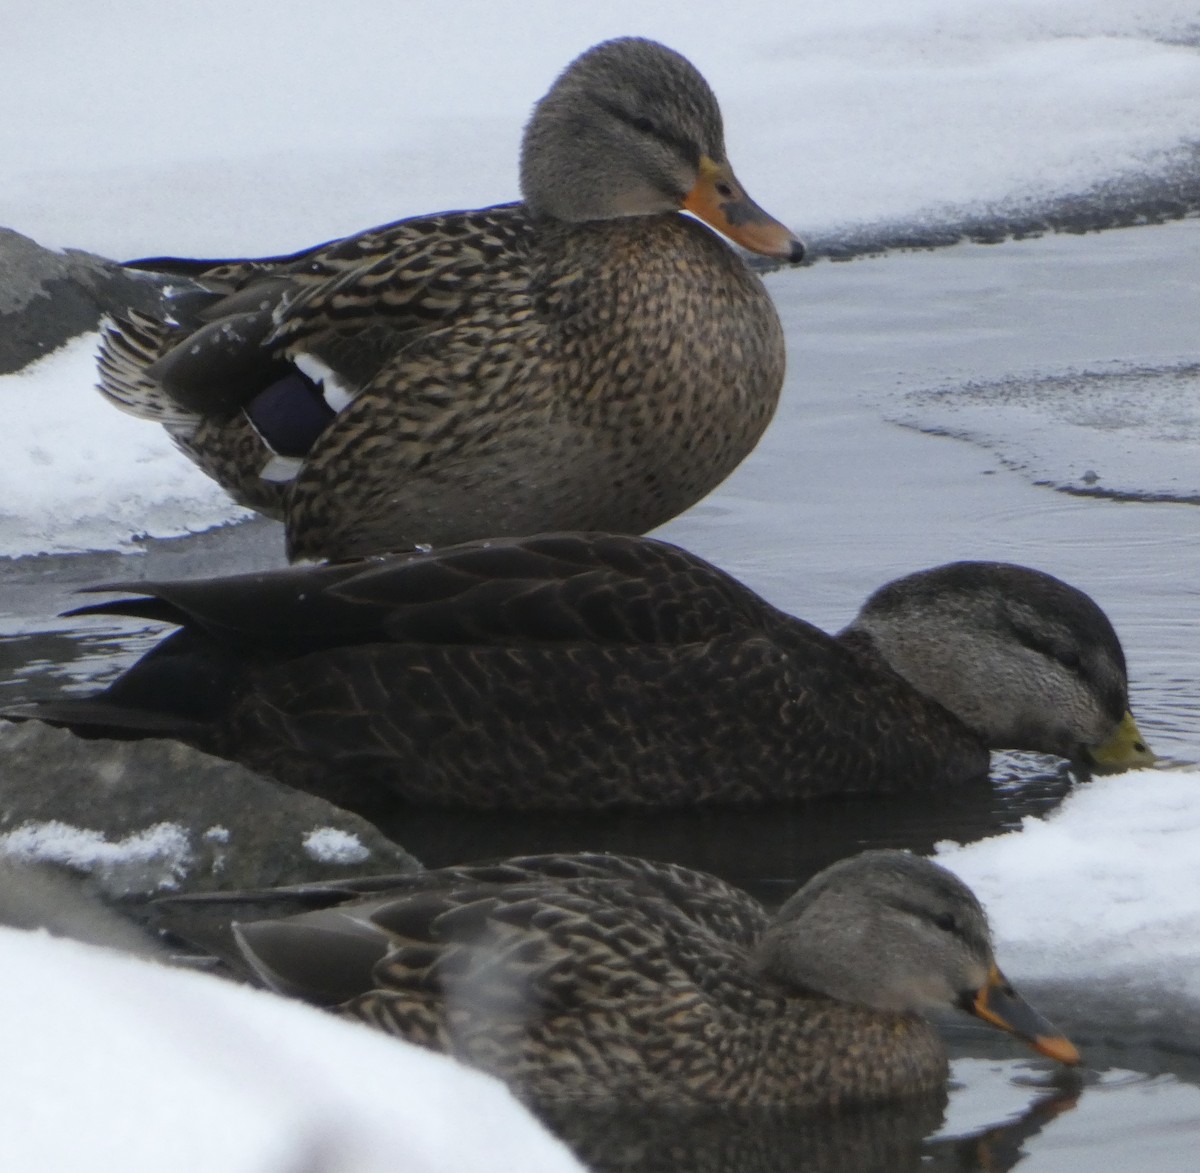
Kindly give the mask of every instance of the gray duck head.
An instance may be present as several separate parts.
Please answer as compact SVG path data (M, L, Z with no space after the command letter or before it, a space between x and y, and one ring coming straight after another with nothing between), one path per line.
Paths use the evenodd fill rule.
M761 973L784 985L887 1012L918 1013L955 1006L1025 1040L1036 1050L1068 1065L1080 1061L1075 1047L1012 989L995 962L986 915L970 889L951 873L928 860L895 850L876 850L842 860L818 874L780 908L758 946L754 964Z
M795 262L803 258L802 242L749 198L739 184L726 157L722 118L716 98L703 76L683 56L655 42L638 38L622 38L598 44L571 63L537 104L525 131L521 154L521 188L526 203L534 213L571 223L667 213L685 208L744 247L763 254Z
M1081 591L1043 572L1006 563L958 562L897 579L876 591L842 635L868 640L873 650L913 687L956 715L990 748L1031 750L1057 755L1094 769L1113 771L1150 765L1154 760L1130 714L1125 659L1117 634L1101 608Z

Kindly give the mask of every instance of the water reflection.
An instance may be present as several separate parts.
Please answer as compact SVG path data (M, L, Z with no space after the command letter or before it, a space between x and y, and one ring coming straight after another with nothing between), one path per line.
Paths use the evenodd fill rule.
M596 1173L895 1173L922 1170L984 1171L1002 1173L1020 1161L1025 1143L1059 1115L1075 1106L1077 1090L1055 1089L1040 1097L1016 1118L956 1137L931 1137L943 1123L946 1105L945 1093L892 1104L827 1113L792 1114L714 1111L680 1113L559 1110L540 1115Z
M146 651L161 638L163 628L156 626L138 637L121 630L83 636L69 628L55 631L43 631L32 635L0 636L0 697L9 704L74 690L92 691L104 686L140 653Z
M987 1127L963 1137L933 1139L923 1146L922 1170L980 1171L984 1173L1001 1173L1012 1168L1026 1156L1025 1145L1058 1117L1076 1107L1080 1093L1079 1087L1053 1089L1035 1101L1017 1118Z
M770 905L784 899L811 875L838 859L870 847L900 847L927 854L939 840L972 841L1017 827L1025 815L1046 813L1061 801L1073 782L1065 767L1048 759L1016 754L998 756L995 781L946 792L828 799L744 809L710 809L669 812L550 813L407 810L379 822L381 829L431 867L541 851L608 851L666 860L710 872L745 888Z

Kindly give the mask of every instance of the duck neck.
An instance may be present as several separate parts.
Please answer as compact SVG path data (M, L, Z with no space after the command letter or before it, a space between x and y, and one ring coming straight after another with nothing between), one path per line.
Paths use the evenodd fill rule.
M905 687L920 695L926 702L963 730L974 740L980 740L978 733L963 722L961 718L927 693L918 688L902 673L897 670L886 657L870 633L856 626L848 626L834 637L840 646L871 671L885 675L903 683Z
M876 670L883 668L889 675L899 676L881 653L872 636L864 630L851 626L844 629L834 637L839 644L857 659L869 665Z

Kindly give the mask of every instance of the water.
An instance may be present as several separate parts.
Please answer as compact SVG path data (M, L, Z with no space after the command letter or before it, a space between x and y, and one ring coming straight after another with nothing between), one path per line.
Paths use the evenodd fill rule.
M777 604L833 630L846 622L871 590L896 575L957 558L995 558L1035 564L1089 591L1112 617L1128 652L1134 712L1156 752L1191 761L1198 756L1196 667L1200 662L1200 511L1168 498L1163 451L1185 472L1197 455L1194 419L1185 412L1126 426L1122 451L1093 445L1088 427L1063 423L1061 397L1079 393L1071 372L1137 368L1150 383L1196 357L1196 293L1200 291L1200 221L881 257L774 274L768 279L789 333L790 371L781 412L757 452L717 493L661 532L733 572ZM1089 1071L1054 1083L1049 1065L1021 1057L1011 1040L960 1026L950 1031L955 1084L945 1125L940 1102L826 1122L575 1120L567 1126L596 1165L614 1169L1006 1169L1021 1160L1023 1170L1194 1169L1200 1145L1200 1024L1182 1016L1171 1039L1138 1031L1130 1013L1110 1027L1105 1006L1088 1003L1088 974L1070 988L1025 991L1085 1049ZM975 840L1052 807L1074 782L1057 763L1025 755L1001 755L990 788L949 796L825 803L786 810L537 818L406 813L385 829L430 865L530 849L606 848L677 860L719 872L775 902L828 861L872 844L928 850L939 839ZM115 622L47 620L89 582L200 574L270 565L280 560L277 527L259 522L175 542L153 543L145 556L92 555L14 560L0 566L0 699L95 687L148 646L154 631ZM1017 377L1026 391L961 422L980 385L1004 385ZM1037 481L1078 488L1081 467L1122 490L1114 497L1067 495ZM1194 483L1184 476L1176 495L1194 497ZM1131 500L1143 487L1159 500Z

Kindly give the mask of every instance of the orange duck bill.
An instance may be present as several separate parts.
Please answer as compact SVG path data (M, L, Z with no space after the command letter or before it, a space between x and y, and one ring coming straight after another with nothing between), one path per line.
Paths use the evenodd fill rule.
M998 968L993 964L983 987L976 991L967 991L961 996L960 1003L965 1010L986 1022L1016 1035L1025 1041L1036 1051L1066 1065L1074 1066L1080 1062L1079 1052L1071 1042L1014 990Z
M803 259L805 250L802 242L787 228L768 214L745 193L728 163L719 163L704 155L700 160L699 178L683 201L684 208L736 243L754 252L795 263Z

